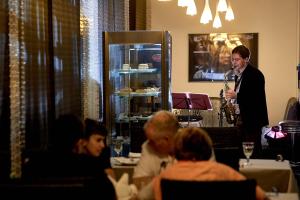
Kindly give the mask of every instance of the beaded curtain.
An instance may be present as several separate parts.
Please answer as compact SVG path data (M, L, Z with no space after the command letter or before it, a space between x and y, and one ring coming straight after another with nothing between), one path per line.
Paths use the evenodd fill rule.
M128 30L129 26L129 0L105 0L99 1L81 0L80 18L81 30L81 46L82 54L81 52L82 60L81 66L82 72L82 86L83 118L100 119L101 122L103 118L103 95L102 97L103 89L103 69L104 65L103 56L103 47L102 42L103 40L102 31L121 31Z

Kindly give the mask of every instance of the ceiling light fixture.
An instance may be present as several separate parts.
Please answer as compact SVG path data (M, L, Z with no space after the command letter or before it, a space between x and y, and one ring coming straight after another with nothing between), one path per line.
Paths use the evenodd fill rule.
M231 21L235 19L234 14L231 6L229 0L218 0L218 2L216 8L216 12L213 23L213 28L219 28L223 25L222 24L219 13L221 12L225 12L226 10L225 18L227 21ZM177 6L182 7L187 7L186 14L189 15L193 16L197 14L197 8L194 0L178 0ZM209 4L209 0L205 0L204 8L203 10L199 21L203 24L208 24L212 19L212 13ZM170 0L157 0L160 1L172 1Z

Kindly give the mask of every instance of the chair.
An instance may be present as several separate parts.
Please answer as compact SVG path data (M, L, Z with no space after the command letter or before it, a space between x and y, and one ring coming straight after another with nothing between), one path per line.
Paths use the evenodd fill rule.
M218 200L222 199L239 200L256 200L256 182L254 179L250 179L238 181L198 181L176 180L162 179L161 184L162 200L178 200L189 199L191 196L193 199L206 200Z
M300 116L299 115L299 106L298 99L295 97L291 97L288 101L286 107L284 115L283 120L299 120Z
M79 197L92 198L101 193L106 195L106 199L115 199L115 191L112 185L108 187L106 182L93 177L58 177L54 178L28 179L11 179L4 182L0 181L0 194L3 196L7 196L11 199L14 199L22 197L25 198L38 199L42 199L44 198L49 199L53 199L58 198L58 194L62 196L66 196L70 199L75 199Z

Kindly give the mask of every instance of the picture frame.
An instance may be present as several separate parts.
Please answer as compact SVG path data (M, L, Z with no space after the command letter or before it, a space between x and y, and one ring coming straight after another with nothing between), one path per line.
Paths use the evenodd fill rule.
M205 34L188 34L189 46L189 68L188 66L189 74L189 82L210 81L224 81L225 77L229 81L234 81L234 75L232 70L231 57L231 52L233 48L239 45L244 45L250 50L251 54L250 61L254 66L258 67L258 33L209 33Z

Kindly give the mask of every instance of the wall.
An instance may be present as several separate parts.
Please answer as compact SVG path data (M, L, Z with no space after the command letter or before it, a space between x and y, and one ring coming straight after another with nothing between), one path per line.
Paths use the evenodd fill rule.
M259 68L265 75L268 110L270 125L274 125L282 120L288 99L293 96L298 98L297 79L297 74L296 67L299 61L299 24L298 20L299 8L299 0L290 0L286 1L276 0L230 0L235 16L235 20L231 22L224 21L224 16L220 16L223 25L220 29L212 29L212 23L205 25L199 23L199 19L204 6L204 0L195 0L198 12L197 16L189 16L185 15L185 8L177 7L177 0L173 0L169 2L159 2L156 0L151 0L151 30L167 30L171 32L173 38L172 61L172 91L177 92L190 91L188 92L206 93L210 96L218 96L220 91L223 87L223 83L199 82L188 82L188 33L202 33L219 32L238 33L255 32L259 33L259 47L258 58ZM210 0L210 7L214 15L217 0Z

